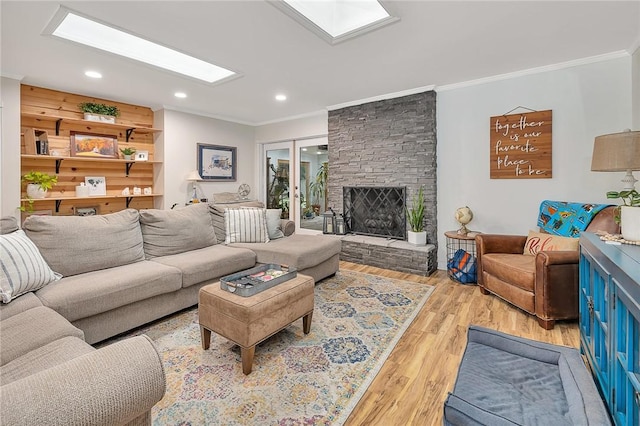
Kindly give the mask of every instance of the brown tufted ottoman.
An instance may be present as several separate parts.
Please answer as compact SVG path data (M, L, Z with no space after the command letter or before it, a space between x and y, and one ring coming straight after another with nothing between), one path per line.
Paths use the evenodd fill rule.
M203 350L209 349L212 331L232 341L240 346L241 350L243 374L250 374L256 345L289 325L299 318L303 318L303 332L309 334L314 306L314 280L310 277L298 274L296 278L291 279L250 297L242 297L221 289L219 282L202 287L199 292L199 301L198 312Z

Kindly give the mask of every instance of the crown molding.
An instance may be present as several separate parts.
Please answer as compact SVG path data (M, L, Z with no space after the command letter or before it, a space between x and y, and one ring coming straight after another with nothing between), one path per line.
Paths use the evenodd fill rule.
M407 96L428 91L435 90L436 86L432 85L429 85L397 92L390 93L367 98L329 106L327 108L328 111L331 111L344 108L363 104L373 102Z
M535 74L565 69L578 66L622 58L631 56L629 52L624 50L604 54L555 64L532 68L483 78L445 85L439 86L435 89L438 92L452 90L504 80Z

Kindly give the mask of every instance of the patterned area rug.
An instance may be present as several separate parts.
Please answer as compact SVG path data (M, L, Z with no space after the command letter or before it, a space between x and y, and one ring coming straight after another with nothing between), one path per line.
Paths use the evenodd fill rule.
M256 347L252 374L245 376L241 370L240 348L229 341L213 333L210 350L202 351L196 308L191 309L128 334L146 334L155 342L162 356L167 377L167 391L164 398L153 408L153 425L342 425L384 363L400 338L433 291L431 286L341 270L336 276L318 283L315 290L315 308L310 334L303 335L301 319Z

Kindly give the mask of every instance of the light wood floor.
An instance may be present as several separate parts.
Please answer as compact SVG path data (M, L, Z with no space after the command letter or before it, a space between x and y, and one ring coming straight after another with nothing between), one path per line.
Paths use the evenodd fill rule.
M354 410L345 424L349 426L362 425L441 425L444 400L453 387L459 363L466 344L466 329L472 323L522 337L579 348L578 322L558 322L553 330L545 330L539 326L533 317L494 296L481 295L476 285L461 285L449 279L445 271L439 271L430 277L413 275L345 262L340 262L340 269L356 271L432 285L436 288L416 319L404 334L380 372Z

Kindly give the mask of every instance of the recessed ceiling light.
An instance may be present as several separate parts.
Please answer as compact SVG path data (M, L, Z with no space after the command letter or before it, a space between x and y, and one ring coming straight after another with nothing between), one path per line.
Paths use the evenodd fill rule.
M234 72L149 41L123 31L82 16L65 8L61 7L44 32L65 39L142 62L171 71L211 83L232 76Z
M95 71L90 70L85 72L85 76L92 78L98 79L102 78L102 74L96 71Z
M285 101L287 98L287 96L283 94L277 94L275 97L276 100L279 101Z
M174 95L175 97L180 98L186 98L187 96L187 94L183 92L176 92Z

